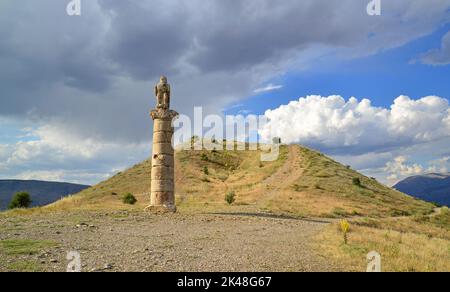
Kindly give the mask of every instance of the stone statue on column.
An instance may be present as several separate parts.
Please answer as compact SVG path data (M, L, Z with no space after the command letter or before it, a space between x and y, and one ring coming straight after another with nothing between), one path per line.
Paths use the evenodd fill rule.
M177 112L170 109L170 105L171 89L165 76L161 76L160 81L155 87L155 94L157 102L156 109L150 111L150 115L154 122L153 131L153 147L151 177L151 190L150 205L145 210L161 212L176 212L175 197L174 168L174 149L172 143L172 139L174 131L172 123L174 119L178 116Z
M170 107L170 98L171 90L170 86L167 81L167 77L163 76L160 77L160 82L155 86L154 90L157 101L156 109L169 109Z

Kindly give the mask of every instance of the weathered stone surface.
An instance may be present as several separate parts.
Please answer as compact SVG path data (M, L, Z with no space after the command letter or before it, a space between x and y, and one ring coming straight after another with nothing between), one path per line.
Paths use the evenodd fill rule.
M153 137L153 143L167 143L171 144L172 142L173 132L161 131L159 132L154 132Z
M178 210L177 209L175 205L151 205L147 207L146 206L145 211L155 214L161 214L174 213Z
M170 202L174 202L174 194L173 192L153 192L153 194L151 200L151 205L154 206L168 206L173 205L174 207L174 203L173 204Z
M154 133L163 131L165 132L169 132L173 133L174 129L173 129L171 120L165 121L166 120L156 119L154 122Z
M168 155L158 154L160 155L155 154L152 158L152 167L160 166L173 167L174 167L174 162L173 155Z
M152 167L151 173L151 177L152 181L155 180L173 180L174 178L174 168L170 167L158 166L154 167Z
M151 185L151 192L173 192L174 190L174 184L173 180L152 180Z
M168 109L170 108L170 104L171 88L167 81L167 77L163 76L160 77L160 82L155 86L154 91L157 101L156 109Z
M169 155L173 156L174 154L174 149L171 144L172 143L154 143L153 146L153 153L155 153L159 155Z

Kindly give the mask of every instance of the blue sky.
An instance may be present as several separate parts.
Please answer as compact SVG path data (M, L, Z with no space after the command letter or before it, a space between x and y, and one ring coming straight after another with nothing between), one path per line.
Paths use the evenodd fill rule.
M278 107L300 97L315 94L325 96L338 94L347 99L353 96L359 99L370 98L374 106L389 107L395 98L403 94L415 99L430 95L435 95L450 99L450 66L435 66L412 61L418 59L420 55L432 49L440 47L442 38L450 29L450 24L438 29L433 33L398 48L382 51L377 54L352 60L328 59L324 62L318 59L319 65L300 72L290 72L282 76L269 81L268 83L283 86L281 89L255 95L236 105L231 105L229 110L225 110L225 114L237 114L243 110L248 110L255 114L263 114L266 110Z

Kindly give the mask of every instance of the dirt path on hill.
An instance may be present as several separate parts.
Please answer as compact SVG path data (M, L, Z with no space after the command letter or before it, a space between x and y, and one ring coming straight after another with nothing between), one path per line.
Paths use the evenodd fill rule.
M264 180L262 184L264 188L270 187L269 191L266 191L264 196L262 200L263 203L269 201L278 195L277 194L280 190L288 188L296 182L302 174L303 170L300 165L301 161L301 157L300 152L298 147L294 146L290 146L288 156L285 163L272 175Z
M65 271L68 263L66 256L68 251L79 251L81 258L83 271L276 271L335 271L339 269L315 253L312 246L313 239L327 224L287 218L275 218L260 216L248 216L208 214L196 215L179 214L169 215L153 215L140 212L120 212L108 213L88 212L75 212L6 218L0 217L0 271L23 270ZM58 246L45 248L29 253L25 250L18 254L5 244L9 242L20 243L24 240L54 242Z

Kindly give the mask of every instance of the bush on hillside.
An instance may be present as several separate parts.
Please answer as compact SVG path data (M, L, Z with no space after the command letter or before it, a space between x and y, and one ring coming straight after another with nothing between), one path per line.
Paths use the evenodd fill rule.
M207 154L206 153L202 153L201 156L201 160L204 161L208 161L209 159Z
M231 191L227 193L225 197L225 201L230 205L232 205L235 201L235 192L233 191Z
M361 186L361 180L358 178L353 178L353 184L356 186Z
M8 206L9 209L26 208L28 208L31 204L31 198L28 192L20 192L15 194Z
M134 205L137 201L137 200L134 196L133 194L129 193L127 193L123 198L123 203L125 204Z

